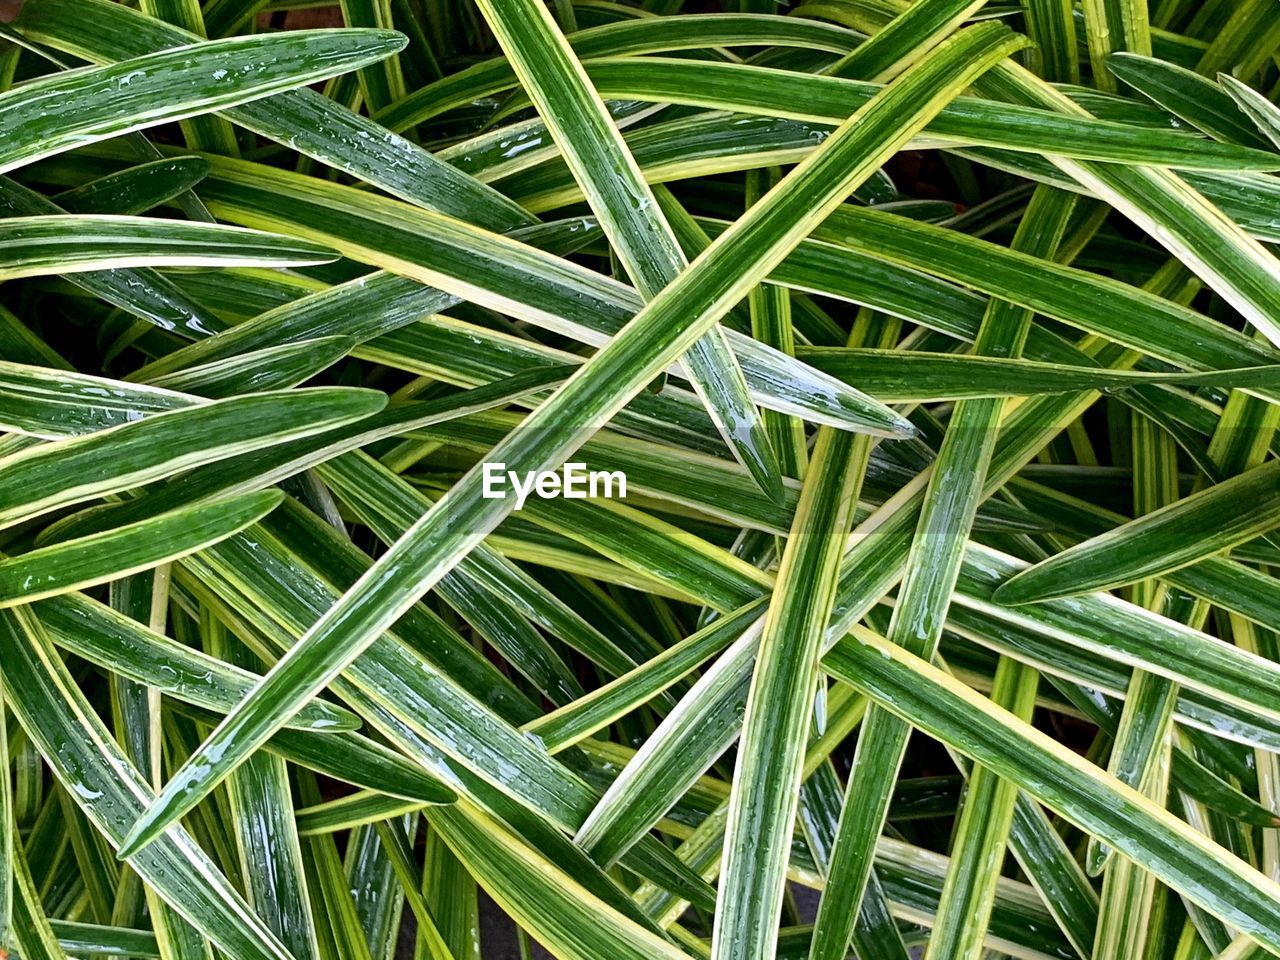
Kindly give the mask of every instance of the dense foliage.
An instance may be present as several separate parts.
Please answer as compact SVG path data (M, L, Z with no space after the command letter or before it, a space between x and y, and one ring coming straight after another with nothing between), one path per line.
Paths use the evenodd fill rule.
M26 0L0 41L0 959L132 957L144 960L492 960L541 947L564 960L995 960L1246 960L1280 952L1280 269L1280 5L1274 0L722 0L138 0ZM529 477L569 461L626 477L626 497L487 496L486 463Z

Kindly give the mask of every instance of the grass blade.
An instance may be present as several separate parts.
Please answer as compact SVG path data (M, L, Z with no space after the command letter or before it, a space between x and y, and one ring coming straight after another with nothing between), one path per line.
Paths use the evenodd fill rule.
M496 230L531 223L533 218L497 193L458 173L427 151L313 91L295 90L263 100L247 103L228 111L228 118L260 135L293 145L308 156L383 188L392 195ZM25 34L93 62L109 63L194 43L199 37L107 0L42 0L24 5L19 25Z
M1280 344L1280 303L1273 282L1278 266L1271 254L1176 174L1155 168L1135 168L1125 171L1062 159L1054 159L1056 165L1117 208L1157 240L1245 316L1271 343ZM1024 70L1010 65L997 75L997 80L1015 102L1032 103L1078 114L1086 112Z
M1051 82L1078 83L1080 79L1073 6L1068 0L1021 0L1028 34L1036 44L1038 56L1038 73Z
M0 173L58 152L169 121L213 111L300 86L376 61L403 48L404 39L392 32L346 30L217 40L135 58L112 65L54 74L0 95L0 129L7 147L0 151ZM58 103L58 111L49 111L49 103Z
M65 274L74 283L96 296L153 323L163 329L209 330L218 328L219 322L214 315L180 290L173 282L151 269L119 268L85 274L76 272ZM0 196L6 213L16 216L35 216L64 213L63 208L6 177L0 177ZM127 210L112 209L105 212L129 214Z
M606 955L631 958L654 957L676 960L685 956L677 947L621 916L570 877L554 868L521 840L478 809L466 804L439 810L428 815L431 823L461 862L469 868L491 896L560 956L577 960Z
M20 217L0 220L0 280L46 275L154 265L181 266L251 265L262 266L288 266L332 261L333 253L316 244L262 232L226 226L134 217L68 215L64 217Z
M1121 80L1212 137L1251 146L1266 147L1266 141L1258 135L1257 128L1246 122L1247 116L1223 87L1196 73L1160 60L1131 53L1117 53L1107 59L1107 69Z
M1086 39L1094 84L1103 89L1116 90L1115 81L1107 69L1108 58L1115 52L1122 51L1147 56L1151 54L1151 37L1145 0L1084 0L1083 7Z
M741 741L726 826L724 877L721 886L722 906L717 915L711 956L721 959L772 955L776 947L776 916L782 901L786 855L796 811L804 741L817 681L817 659L834 601L841 553L850 528L869 449L865 442L849 434L825 430L819 435L786 548L781 558L774 598L765 614L756 666L745 708Z
M985 4L985 0L928 0L914 4L855 50L833 65L828 72L834 76L886 82L923 57L939 42L944 39Z
M1 459L5 480L0 482L0 523L13 524L22 519L166 477L193 467L321 432L379 411L387 401L382 394L343 388L316 389L239 397L157 415L135 423L127 423L86 436L24 450ZM95 470L91 465L100 464L104 447L111 452L111 470Z
M1082 543L1017 575L992 595L997 602L1012 605L1089 592L1124 585L1182 567L1254 537L1280 523L1276 492L1280 487L1280 463L1269 463L1167 506L1093 540ZM1240 504L1258 503L1257 508L1241 511Z
M253 685L252 675L187 647L120 614L87 597L66 596L35 604L32 609L56 645L151 689L211 710L224 712ZM290 728L320 732L356 729L360 722L345 709L317 700L300 712Z
M1017 0L727 0L719 5L668 0L346 0L323 10L312 0L25 0L0 42L0 197L0 787L0 957L138 957L157 960L482 960L502 953L752 960L995 960L1233 960L1280 951L1280 545L1276 467L1280 462L1280 136L1275 101L1280 17L1268 0ZM616 476L604 498L492 496L489 472L551 473L568 461Z
M125 169L56 195L52 201L70 212L83 214L106 213L133 215L145 212L177 198L196 185L208 173L207 163L197 156L156 160Z
M204 192L222 217L244 223L272 224L291 233L325 238L351 258L370 263L596 347L608 342L642 305L633 290L562 258L550 257L525 245L358 191L252 164L215 161ZM757 403L805 415L824 423L891 435L906 430L896 414L848 386L806 369L794 360L751 339L728 335ZM333 231L334 209L345 212L343 233ZM681 366L671 371L683 375Z
M1221 74L1218 81L1238 107L1273 144L1280 148L1280 109L1264 97L1232 76Z
M620 60L603 59L585 62L588 75L602 96L681 104L824 124L838 124L866 103L881 87L865 81L801 74L760 66L645 57ZM1262 151L1229 144L1211 144L1176 133L1089 118L1080 113L1069 119L1040 109L997 106L991 100L958 98L922 131L921 142L959 147L976 144L1019 151L1132 163L1163 156L1168 165L1228 169L1229 158L1249 169L1275 170L1276 159ZM811 142L825 131L801 130Z
M8 733L7 710L4 705L5 692L3 670L0 670L0 768L3 772L3 777L0 781L0 861L7 865L14 862L15 843L14 838L16 819L14 811L13 782L10 773L10 755ZM15 898L13 872L6 869L0 879L0 949L9 949L14 938L12 934Z
M171 561L231 535L259 520L279 504L283 495L273 490L207 503L97 535L41 548L0 562L0 608L30 602L137 573Z
M934 929L925 955L930 957L980 958L996 894L999 869L1014 821L1018 788L980 764L973 769L956 826L951 852L951 862L940 898ZM997 667L991 700L1025 723L1030 721L1040 676L1035 670L1008 658L1001 658Z

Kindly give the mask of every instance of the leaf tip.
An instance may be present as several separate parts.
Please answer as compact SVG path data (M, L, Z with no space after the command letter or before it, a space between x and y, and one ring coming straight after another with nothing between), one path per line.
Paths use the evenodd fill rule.
M116 856L119 861L127 861L142 851L167 828L174 817L170 813L170 808L174 805L167 787L145 810L121 840Z
M920 429L905 417L897 416L890 425L894 438L907 440L919 438L922 434Z
M139 820L128 832L122 840L116 855L118 860L123 862L130 859L147 846L148 840L143 835L144 820Z
M1032 603L1043 598L1036 589L1034 581L1025 577L1025 571L1014 576L997 587L992 594L992 601L1003 606L1017 606Z

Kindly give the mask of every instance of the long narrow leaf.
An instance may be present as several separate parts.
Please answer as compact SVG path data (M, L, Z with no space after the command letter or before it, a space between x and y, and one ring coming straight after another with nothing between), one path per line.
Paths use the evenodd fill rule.
M403 48L404 39L391 31L341 31L219 40L135 58L116 64L51 75L0 95L0 130L6 147L0 151L0 173L51 154L160 123L209 112L306 84L376 61Z
M937 58L856 116L791 178L805 187L776 191L703 254L694 267L662 291L625 330L548 400L518 434L492 453L494 459L518 470L558 462L585 440L583 433L596 418L616 411L670 360L729 309L799 241L806 226L839 204L846 189L876 169L870 163L909 138L911 130L897 113L899 100L917 104L916 123L921 123L944 99L931 87L938 63ZM354 657L515 505L511 500L485 500L480 496L481 474L475 469L383 558L271 673L258 693L244 702L257 705L258 717L243 707L229 716L206 744L206 751L233 744L241 757L292 714L296 695L322 685ZM191 762L172 780L150 814L133 832L126 855L217 783L202 762ZM1016 44L1003 31L980 29L967 34L968 43L997 57ZM380 590L365 591L364 586L381 578L381 569L395 565L431 572L406 584L387 580ZM684 314L693 305L698 317L673 339L666 316ZM740 251L753 250L763 242L750 275L741 272ZM330 643L343 651L337 659L311 653L313 647L323 651ZM272 687L290 691L286 701L275 705ZM221 773L231 769L232 750L222 752ZM878 123L895 132L889 140L878 140ZM392 605L384 602L383 591L397 598Z

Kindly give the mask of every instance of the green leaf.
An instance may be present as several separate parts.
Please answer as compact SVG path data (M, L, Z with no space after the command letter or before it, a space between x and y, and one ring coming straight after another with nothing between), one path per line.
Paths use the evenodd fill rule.
M217 40L133 58L111 65L49 75L0 95L0 133L6 146L0 150L0 172L11 170L45 156L154 125L220 109L314 82L380 59L403 48L404 38L390 31L331 31Z
M451 215L474 220L480 225L501 230L531 222L530 217L501 195L457 173L426 150L312 91L295 90L260 101L243 104L228 111L229 119L261 135L288 144L329 165L380 186L393 195ZM20 27L25 34L92 61L108 63L194 43L201 38L106 0L42 0L24 5ZM403 39L384 48L384 56L403 47Z
M189 367L166 376L148 377L147 383L168 390L187 392L210 398L221 398L243 393L269 391L295 386L310 379L350 354L355 344L354 339L343 337L326 337L266 348L226 359Z
M1167 799L1167 779L1163 772L1171 720L1178 693L1176 683L1136 670L1126 691L1126 701L1114 739L1107 771L1161 803ZM1179 500L1179 485L1176 444L1172 436L1158 427L1151 419L1135 411L1129 416L1134 468L1133 498L1135 515L1145 515ZM1104 882L1103 930L1098 939L1114 952L1125 937L1116 935L1124 924L1130 911L1120 904L1146 903L1154 892L1145 874L1122 867ZM1193 604L1171 602L1157 581L1142 581L1132 590L1133 601L1157 612L1181 613L1183 618L1202 626L1206 610ZM1092 841L1086 853L1087 868L1096 876L1111 853Z
M483 960L501 947L490 922L513 923L516 950L589 960L615 953L703 958L1203 960L1280 952L1280 784L1280 537L1267 527L1280 442L1280 306L1272 246L1280 241L1280 153L1269 136L1280 19L1273 0L1085 0L841 0L688 2L347 0L318 34L312 0L26 0L12 26L0 24L0 111L38 131L1 147L0 252L0 577L20 580L0 609L0 859L0 948L17 957L140 956L149 960ZM627 476L626 498L489 500L483 468L553 469L567 460ZM994 594L1083 551L1097 567L1053 576L1053 597L1006 606ZM251 71L218 89L208 51L248 61ZM187 65L112 91L138 60ZM1151 541L1164 509L1182 512L1173 537Z
M1280 294L1272 282L1279 266L1272 254L1175 173L1155 167L1120 168L1057 158L1053 162L1071 177L1113 205L1204 280L1274 344L1280 345ZM999 83L1015 102L1032 103L1079 115L1085 111L1024 70L1009 66L996 75Z
M579 960L605 955L628 958L661 958L677 960L686 956L680 949L619 914L519 838L482 811L466 803L429 812L429 821L463 864L467 866L490 895L507 913L561 957Z
M466 692L460 654L470 649L446 630L444 637L411 613L399 622L405 641L394 635L380 636L351 668L352 681L334 681L345 700L356 705L362 715L398 748L473 797L498 810L524 834L544 836L546 820L571 828L577 825L595 796L578 776L552 761L530 738L523 737L496 712L513 713L517 704L490 680L484 695L496 705L492 707ZM300 557L263 530L250 542L235 537L181 562L208 586L201 598L226 598L226 611L240 629L261 636L273 656L289 648L341 593L333 583L348 583L354 575L314 557L328 579L323 581ZM557 861L625 913L628 900L611 894L612 882L570 844L559 851ZM710 899L695 890L698 900Z
M402 755L364 736L332 730L303 732L284 728L266 742L263 749L290 763L356 787L376 792L381 797L390 797L399 805L410 803L420 806L453 803L457 795L450 787ZM225 709L212 713L186 703L174 703L175 712L199 722L206 727L216 724L217 718Z
M216 116L203 115L182 122L181 126L185 140L191 149L237 156L239 148L234 131L226 121ZM209 36L204 23L202 11L197 0L140 0L139 9L150 17L180 26L202 39Z
M1027 33L1036 44L1036 56L1028 58L1039 66L1036 72L1052 82L1078 83L1080 78L1073 4L1068 0L1022 0Z
M572 745L611 723L619 717L645 703L678 681L699 665L720 653L734 640L745 625L759 618L761 611L759 603L747 605L730 615L721 618L650 660L574 702L525 724L522 730L536 736L553 753Z
M999 872L995 865L1002 861L1015 818L1018 787L979 764L971 772L950 850L951 860L926 954L931 957L970 957L981 953L996 895ZM997 667L991 695L992 702L1024 722L1031 721L1039 677L1035 670L1008 658L1001 658Z
M171 281L150 268L115 268L110 270L66 274L73 283L95 296L131 312L163 329L207 330L217 328L221 323L212 313L187 296ZM64 213L63 208L6 177L0 177L0 201L6 214L17 216L32 216Z
M406 93L404 76L397 56L394 54L381 63L361 69L358 75L365 102L371 113L403 97ZM349 28L378 28L389 29L393 26L391 4L382 0L343 0L341 7L345 24Z
M69 595L34 604L34 613L57 646L166 695L223 713L253 685L252 675L164 636L85 596ZM291 728L321 732L355 729L360 722L346 710L318 699L306 707L291 724Z
M246 898L296 959L319 960L319 949L314 916L310 909L303 860L295 820L291 787L284 759L261 753L247 761L227 782L227 797L246 884ZM222 659L248 666L255 665L253 655L227 632L206 609L201 618L207 652Z
M1280 147L1280 110L1271 102L1251 88L1228 74L1220 74L1219 83L1236 104L1274 146Z
M224 400L160 414L85 436L31 448L0 458L0 523L12 525L20 520L166 477L187 469L322 432L376 413L386 402L382 394L343 388L316 388L310 390L260 394ZM102 469L102 457L109 456L109 469Z
M597 347L609 341L643 304L632 290L562 258L552 257L503 237L361 192L255 165L216 160L203 193L224 218L323 239L348 256L432 286ZM813 372L787 356L745 337L728 335L757 403L810 416L821 423L899 435L908 429L898 415L838 381ZM342 232L334 231L334 209L343 210Z
M155 160L103 177L57 195L51 200L69 212L82 214L107 213L130 215L143 213L176 198L196 185L207 174L208 165L202 158L192 156Z
M819 435L786 548L781 557L774 597L767 610L745 712L726 829L724 874L712 952L714 958L768 956L776 949L776 918L784 892L786 856L796 812L805 737L818 678L817 661L834 602L841 556L853 518L869 446L852 435L825 430Z
M1091 118L1086 115L1058 116L1042 108L996 104L990 100L962 97L940 112L920 134L920 143L960 147L973 145L1127 163L1144 162L1196 169L1276 169L1276 156L1233 144L1219 144L1167 130L1156 130ZM592 60L585 63L589 78L603 96L696 106L835 125L864 105L881 87L870 82L802 74L760 66L647 57L621 60ZM810 140L822 138L826 131L805 131Z
M259 489L299 473L346 452L411 430L445 422L519 398L562 379L560 369L541 370L438 400L390 405L378 413L349 420L346 425L334 428L328 423L322 429L289 442L265 446L250 453L207 464L199 472L180 475L132 500L100 509L91 508L48 527L47 538L83 535L156 515L193 500ZM183 407L195 398L183 397Z
M1001 357L987 357L959 354L936 354L919 351L801 347L796 355L816 368L845 380L884 402L922 402L1024 396L1084 390L1101 390L1114 393L1146 384L1178 384L1213 385L1248 390L1253 386L1269 392L1280 388L1280 369L1268 366L1186 373L1163 373L1155 371L1110 370Z
M183 404L183 398L157 389L135 388L102 378L67 371L4 362L0 366L0 420L6 430L49 439L85 433L138 419L147 414L175 408Z
M13 933L6 933L5 943L12 942L20 951L22 956L40 960L65 960L65 955L41 903L38 889L31 875L26 856L20 846L11 850L12 859L6 860L6 871L9 875L9 880L16 888L13 904L14 926Z
M334 254L318 244L257 231L218 225L122 216L70 215L62 217L19 217L0 220L0 280L138 266L213 266L217 265L284 266L329 262Z
M740 712L754 647L749 631L692 690L678 711L666 720L633 764L620 776L586 825L582 835L608 854L631 845L665 811L684 788L724 749L735 734L734 716ZM856 621L893 585L906 559L910 531L919 508L921 485L907 488L873 521L877 536L859 539L846 559L838 608L841 627ZM1017 409L1006 425L1006 438L997 445L986 489L995 489L1093 398L1086 394L1031 402ZM1118 602L1098 611L1088 628L1076 621L1069 634L1055 633L1050 651L1060 646L1056 638L1094 636L1098 642L1110 645L1147 631L1127 616L1117 625ZM1004 560L987 573L980 573L994 558L986 552L972 555L963 569L968 583L974 575L986 583L977 594L989 597L989 591L1012 572ZM1141 663L1148 669L1168 675L1166 638L1169 634L1168 620L1159 625L1160 639ZM1243 730L1239 719L1215 726L1215 730ZM1178 674L1181 681L1196 683L1197 669ZM1202 649L1215 655L1226 646L1211 643ZM1260 694L1251 701L1256 705L1267 704L1270 694ZM1115 351L1110 362L1134 362ZM1023 612L1047 610L1049 605L1024 608ZM1243 673L1256 673L1261 663L1256 662ZM705 730L716 730L715 738L704 735Z
M10 758L7 713L4 703L5 694L3 670L0 670L0 770L4 773L0 783L0 858L7 864L14 863L15 844L14 839L16 820L14 809L13 784L10 774ZM15 901L15 887L13 871L7 869L0 881L0 949L8 949L13 939L12 933Z
M886 639L930 660L937 650L950 600L962 568L964 547L992 460L1002 406L998 401L982 400L959 403L953 414L928 481ZM830 883L819 908L812 954L815 960L842 955L852 927L841 914L859 901L870 870L870 851L883 826L891 785L905 753L909 728L890 715L872 707L863 725L833 851ZM1042 187L1036 192L1013 240L1012 248L1027 256L1051 257L1060 244L1075 202L1073 196ZM1020 355L1034 317L1029 310L995 298L989 303L974 344L979 354ZM950 902L944 921L954 923ZM950 877L952 891L960 878ZM982 788L986 775L977 778Z
M1265 61L1266 55L1259 51L1274 47L1274 39L1280 32L1280 16L1267 4L1249 0L1228 12L1223 14L1215 25L1216 30L1198 62L1193 65L1197 71L1209 75L1228 70L1247 78L1256 73Z
M1243 335L1196 312L1127 284L1119 283L1070 267L1051 263L931 225L847 206L820 228L819 236L851 248L969 285L1175 364L1216 369L1263 363L1271 351ZM1150 324L1137 322L1138 316L1149 318Z
M831 66L828 72L835 76L863 79L883 82L889 80L924 56L983 6L987 0L923 0L908 8L856 49Z
M115 927L108 927L62 920L52 920L51 926L62 947L73 955L94 953L110 956L130 956L151 960L160 956L155 937L146 931Z
M1075 546L1018 574L997 589L992 598L1000 604L1015 605L1113 588L1178 569L1243 542L1280 524L1280 462L1270 462L1142 517L1105 534Z
M1107 60L1108 71L1149 98L1212 137L1248 146L1266 148L1266 142L1247 121L1247 116L1223 88L1197 73L1149 56L1121 52L1111 55Z
M1125 51L1141 55L1151 55L1152 40L1146 0L1083 0L1085 34L1094 83L1104 90L1113 90L1117 87L1107 70L1108 57L1116 51Z
M460 299L392 274L376 272L330 287L326 287L258 314L250 319L160 357L133 374L133 379L146 382L187 367L204 365L303 341L345 336L359 342L382 338L407 326L432 323L431 315L456 305ZM512 236L558 252L569 252L588 232L582 219L577 219L513 231ZM384 355L380 351L368 359L377 359Z
M181 509L111 531L36 549L17 557L0 560L0 607L7 607L74 591L146 570L199 550L256 522L280 504L284 495L276 491L263 491Z
M811 48L844 54L856 47L861 38L857 34L834 25L800 18L731 14L647 18L604 25L579 32L570 38L571 47L581 61L602 56L622 56L740 45L756 45ZM511 64L497 57L472 66L413 93L376 117L378 122L393 130L400 131L467 103L514 88L519 83Z

